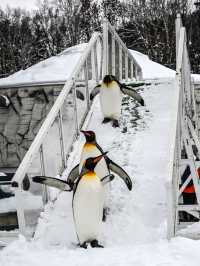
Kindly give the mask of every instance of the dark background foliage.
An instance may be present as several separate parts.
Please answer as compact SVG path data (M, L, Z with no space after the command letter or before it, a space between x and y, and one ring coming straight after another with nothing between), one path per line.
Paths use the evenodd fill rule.
M116 29L128 48L134 49L148 55L153 60L173 69L175 69L175 23L176 14L180 12L187 28L188 44L190 54L192 69L193 73L200 73L200 8L190 8L191 0L129 0L125 1L113 0L104 0L100 1L88 0L56 0L50 5L47 0L43 0L36 11L30 13L20 9L14 9L8 8L5 10L0 9L0 78L9 75L21 69L25 69L34 64L51 56L55 55L68 47L83 42L88 42L94 30L101 30L101 21L105 15Z

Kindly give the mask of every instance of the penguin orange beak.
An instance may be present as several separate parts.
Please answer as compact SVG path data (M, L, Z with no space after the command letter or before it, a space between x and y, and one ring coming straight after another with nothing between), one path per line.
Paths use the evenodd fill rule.
M93 161L95 163L99 162L104 156L105 158L105 155L109 152L104 152L103 154L94 158Z

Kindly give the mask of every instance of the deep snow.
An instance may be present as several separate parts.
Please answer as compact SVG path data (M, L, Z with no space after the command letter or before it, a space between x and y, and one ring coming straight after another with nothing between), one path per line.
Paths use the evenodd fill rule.
M126 96L124 100L123 111L119 129L113 129L110 124L104 125L100 124L102 119L98 98L94 102L92 117L86 128L96 130L98 142L104 149L109 151L109 156L126 170L134 181L133 191L129 192L122 181L117 176L111 186L110 201L111 213L103 227L100 239L104 245L105 249L91 249L83 250L76 247L77 240L74 230L71 207L71 194L66 192L58 193L56 202L46 205L46 211L42 213L34 239L28 242L22 236L0 252L0 266L40 266L47 265L51 266L70 265L116 265L159 266L174 265L178 266L199 265L200 255L199 256L200 241L196 241L178 237L173 239L169 242L166 238L166 221L167 215L166 196L166 183L170 177L166 175L170 149L170 125L173 115L172 105L173 107L174 86L171 82L145 87L142 93L146 103L145 107L138 106L134 109L135 103ZM74 146L74 150L71 155L66 173L78 159L80 154L79 145L85 141L82 135Z

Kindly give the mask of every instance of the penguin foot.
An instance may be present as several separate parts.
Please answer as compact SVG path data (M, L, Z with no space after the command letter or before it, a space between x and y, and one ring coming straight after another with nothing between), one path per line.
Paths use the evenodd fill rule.
M79 245L81 248L87 249L87 243L85 242Z
M118 120L113 120L112 127L117 128L115 127L119 127L119 123Z
M107 123L111 121L113 119L106 117L105 117L102 122L103 123Z
M99 244L97 240L94 240L90 242L92 248L105 248L103 246Z

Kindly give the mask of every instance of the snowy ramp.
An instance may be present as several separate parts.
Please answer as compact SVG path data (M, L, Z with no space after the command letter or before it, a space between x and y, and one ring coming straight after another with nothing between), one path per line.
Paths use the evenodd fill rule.
M130 98L124 96L122 116L120 123L120 128L115 129L109 124L101 125L102 117L98 99L96 97L91 113L87 128L96 132L98 142L105 151L109 151L109 157L123 167L131 177L134 183L133 190L129 192L120 178L116 177L112 184L109 200L110 214L104 224L100 240L105 247L104 249L93 249L83 250L76 247L77 240L73 223L71 203L72 193L57 192L57 200L53 203L49 203L41 216L37 230L33 240L28 242L21 238L4 249L0 254L0 265L31 266L85 265L89 264L96 265L137 265L141 266L172 265L176 266L191 265L198 265L199 257L199 242L181 238L175 238L169 243L166 238L166 229L167 209L166 184L169 178L167 169L170 157L170 128L174 114L173 106L174 90L174 82L147 85L141 93L145 100L146 106L142 107L138 105ZM65 175L79 159L81 146L85 141L83 135L74 145L74 149L68 162L68 168Z

